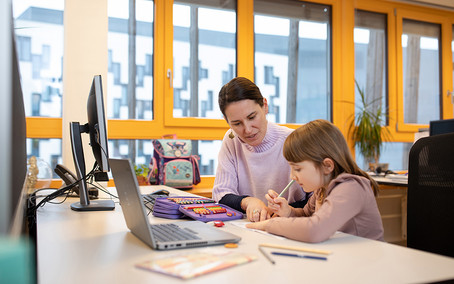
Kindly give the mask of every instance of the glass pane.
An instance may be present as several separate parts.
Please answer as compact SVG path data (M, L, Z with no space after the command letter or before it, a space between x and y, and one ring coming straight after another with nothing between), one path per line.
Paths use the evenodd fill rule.
M32 156L34 156L42 160L49 165L52 173L52 178L59 178L53 170L57 164L62 164L62 146L61 139L33 139L29 138L26 140L27 146L27 160Z
M380 157L380 163L389 163L388 169L393 171L408 170L408 162L409 152L413 144L414 143L392 142L384 142L382 147L382 151ZM364 170L368 170L369 167L361 153L358 147L355 149L356 157L356 161L359 167Z
M369 105L371 110L377 110L381 104L382 111L387 112L387 78L386 74L387 68L387 40L386 27L387 19L386 15L364 11L355 10L355 27L354 31L355 53L355 79L358 84L360 89L364 92L367 104ZM355 106L361 106L361 100L356 85L355 88Z
M218 106L218 92L222 86L236 76L236 1L230 0L219 1L201 0L195 4L191 1L175 1L173 8L173 25L174 31L173 54L173 88L174 96L173 117L184 117L223 118Z
M153 154L153 149L152 140L115 140L111 139L109 142L109 156L112 158L129 158L135 164L144 164L148 165ZM222 141L218 140L211 141L199 140L192 140L192 154L200 156L199 165L201 175L215 175L219 150L220 150Z
M25 110L27 116L56 117L62 117L62 72L64 33L63 32L63 19L64 1L44 1L13 1L13 10L18 53Z
M270 121L281 123L303 123L320 118L331 120L331 23L331 6L312 4L296 1L284 1L254 0L255 57L255 81L270 105L268 117Z
M108 35L108 68L107 91L107 117L119 119L140 119L153 120L153 32L154 20L153 1L145 0L108 0L108 6L109 28Z
M404 123L428 124L430 120L437 120L441 118L440 103L441 91L439 70L440 68L440 52L439 48L440 38L440 25L404 19L403 24L402 44L403 52L403 78L404 110Z

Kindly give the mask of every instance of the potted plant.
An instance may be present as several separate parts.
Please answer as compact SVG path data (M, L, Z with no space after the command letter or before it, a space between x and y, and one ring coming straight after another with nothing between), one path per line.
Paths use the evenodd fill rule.
M139 185L149 185L148 179L147 179L149 171L149 169L147 165L143 164L137 164L139 165L134 165L135 172Z
M355 113L354 117L351 122L349 129L349 133L354 141L355 145L369 164L369 170L373 171L377 170L383 139L389 140L390 134L389 130L383 126L386 124L386 113L382 110L381 97L371 102L367 102L365 94L363 89L361 89L356 79L355 82L360 98L360 105L356 107L360 110ZM380 103L374 104L378 100ZM385 172L387 169L382 168Z

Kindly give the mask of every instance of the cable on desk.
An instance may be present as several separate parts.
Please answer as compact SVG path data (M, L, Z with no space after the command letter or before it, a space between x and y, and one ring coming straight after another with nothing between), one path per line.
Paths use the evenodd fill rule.
M77 180L71 184L56 190L52 194L41 196L37 196L36 193L45 189L39 189L32 193L30 195L28 198L27 217L32 219L36 219L36 213L37 209L43 206L48 202L58 197L66 194L65 200L72 190L73 187L78 184L82 179L87 181L93 177L94 172L97 168L97 164L95 162L93 169L87 174L83 177ZM44 198L36 205L36 201L40 197Z

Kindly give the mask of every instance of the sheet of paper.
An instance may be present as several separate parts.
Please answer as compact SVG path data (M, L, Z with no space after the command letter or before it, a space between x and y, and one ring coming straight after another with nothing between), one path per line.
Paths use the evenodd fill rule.
M247 229L246 224L252 223L253 222L235 221L230 221L229 224L232 224L239 227L256 232L267 235L274 237L278 239L283 240L287 238L284 238L284 237L272 234L265 231L254 229L248 228Z

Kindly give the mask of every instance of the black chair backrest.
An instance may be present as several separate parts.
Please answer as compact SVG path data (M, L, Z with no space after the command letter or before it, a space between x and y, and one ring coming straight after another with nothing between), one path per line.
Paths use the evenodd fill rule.
M407 221L407 246L413 248L444 255L454 257L454 133L450 133L422 138L415 142L410 151L409 157L408 180Z

